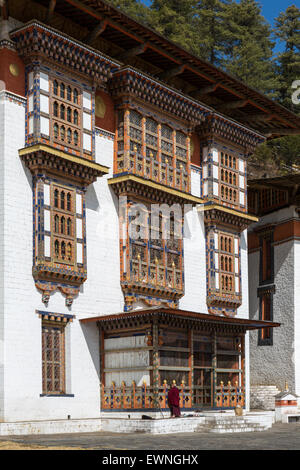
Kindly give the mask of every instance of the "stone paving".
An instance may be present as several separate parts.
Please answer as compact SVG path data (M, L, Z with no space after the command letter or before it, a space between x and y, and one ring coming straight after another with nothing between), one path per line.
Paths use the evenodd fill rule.
M119 434L106 432L51 435L7 436L0 437L0 441L8 441L15 443L29 445L39 445L44 447L61 446L70 448L73 447L84 449L109 450L300 450L300 423L294 423L292 424L276 424L269 430L262 432L240 433L228 434L202 433L185 433L166 435L160 435L138 434Z

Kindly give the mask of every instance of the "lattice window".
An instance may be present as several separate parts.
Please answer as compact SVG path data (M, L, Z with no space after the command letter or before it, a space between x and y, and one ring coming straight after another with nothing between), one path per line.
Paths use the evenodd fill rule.
M271 209L276 207L280 207L286 204L288 200L288 190L278 190L271 188L266 188L258 191L258 212L266 212Z
M156 121L150 118L146 118L145 130L146 130L145 138L146 146L146 157L152 159L158 159L158 125Z
M48 394L65 394L65 326L60 326L52 324L49 322L43 322L42 327L42 383L43 393Z
M176 157L183 160L187 160L187 136L183 133L179 131L177 131L176 134Z
M141 154L142 150L142 138L143 134L142 129L142 115L137 112L131 109L129 117L130 124L129 129L130 145L130 149L131 153L134 153Z
M270 321L272 320L271 315L271 295L266 294L262 296L261 301L261 320L266 321ZM265 328L261 330L261 339L264 340L269 340L271 337L271 329L269 328Z
M221 166L220 165L221 197L222 200L231 204L238 205L239 203L239 180L238 159L234 156L221 152L220 162Z
M219 236L219 262L220 284L220 288L221 292L226 293L234 293L235 289L235 279L234 272L235 268L234 245L234 237L221 233Z
M60 80L54 79L50 87L50 96L52 113L51 114L52 139L56 142L80 150L82 143L82 125L81 94L78 89Z
M52 259L57 262L73 265L75 261L75 243L76 239L75 220L75 194L74 190L59 186L52 185L52 204L51 215L53 231L52 232Z
M182 240L175 237L174 217L170 217L170 230L165 230L166 222L160 213L157 224L147 227L151 217L145 217L145 226L142 221L142 227L145 231L137 229L138 225L134 226L133 232L149 233L149 241L146 239L131 240L130 259L132 270L132 280L140 282L146 282L154 286L167 287L171 289L182 289ZM131 224L135 224L134 220Z

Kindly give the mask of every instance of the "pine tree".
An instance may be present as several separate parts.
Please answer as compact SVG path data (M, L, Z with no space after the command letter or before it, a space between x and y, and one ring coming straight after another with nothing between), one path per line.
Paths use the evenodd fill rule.
M153 0L151 5L152 17L152 26L160 33L170 40L180 45L187 50L192 52L194 48L195 32L192 24L196 1L194 0Z
M232 4L232 0L202 0L197 2L195 10L195 15L193 19L194 43L194 50L197 55L215 65L220 65L227 50L227 25L229 20L228 13L228 6Z
M281 40L284 44L284 50L278 55L277 62L279 101L287 108L300 115L300 105L293 104L291 99L293 91L292 85L295 80L300 79L300 9L294 5L287 8L286 11L281 13L275 21L275 36ZM299 165L300 159L300 136L289 136L271 141L264 145L260 152L265 148L267 155L271 154L272 159L276 161L280 172L290 172L294 163Z
M139 0L111 0L107 1L115 7L121 10L128 15L139 22L147 26L153 26L153 21L152 21L150 9Z
M276 28L275 33L276 37L280 39L284 44L284 51L278 55L278 70L277 68L279 83L279 95L281 103L295 112L300 114L300 105L293 104L291 98L293 92L292 85L295 80L300 79L300 10L294 5L287 8L286 11L281 13L275 21Z
M240 3L232 3L227 6L227 49L225 57L223 61L223 67L230 73L238 78L249 86L272 97L276 97L276 91L278 86L275 71L275 64L272 58L274 43L271 39L271 28L265 19L261 14L261 6L254 0L241 0Z

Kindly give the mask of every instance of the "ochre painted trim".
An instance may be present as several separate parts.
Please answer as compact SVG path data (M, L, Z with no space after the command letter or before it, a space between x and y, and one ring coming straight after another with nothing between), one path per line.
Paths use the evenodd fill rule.
M208 204L210 205L205 205L198 208L198 211L208 211L214 209L220 210L220 211L229 213L254 222L256 222L260 219L255 216L250 215L243 212L231 209L228 208L217 204Z
M24 148L19 150L19 155L21 156L26 155L40 151L46 152L72 162L83 165L90 168L100 171L103 173L108 174L109 172L109 168L105 166L92 162L86 159L69 154L60 150L55 149L49 146L42 144L38 144L33 146Z
M166 186L138 177L134 175L124 175L117 177L110 178L107 183L110 185L126 181L134 181L142 184L151 188L163 191L183 199L189 200L194 203L203 204L204 201L200 198L184 192L174 189L172 189Z

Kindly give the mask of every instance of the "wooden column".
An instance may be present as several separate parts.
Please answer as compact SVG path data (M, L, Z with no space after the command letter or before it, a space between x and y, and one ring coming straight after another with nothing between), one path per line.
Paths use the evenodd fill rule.
M194 371L193 370L194 364L193 345L193 330L189 330L188 333L188 337L189 357L189 369L190 367L189 374L189 380L188 384L190 391L190 403L192 407L193 405L193 384L194 380L193 379L193 375Z
M152 363L153 365L153 385L152 383L153 391L153 407L158 409L159 405L159 368L158 370L159 365L159 361L158 340L158 323L156 319L155 320L154 318L152 327L153 349L153 353L152 351L153 357Z
M100 377L100 410L105 406L102 402L104 395L105 380L104 367L105 363L104 362L104 330L99 326L98 325L99 331L99 353L100 361L99 365L100 369L99 373Z
M213 371L212 390L212 406L215 407L217 406L216 388L217 386L217 375L216 371L217 363L217 335L215 331L213 334L213 354L212 363Z
M246 393L245 374L245 334L244 332L241 336L241 367L242 371L241 384L241 388L244 393L243 402L243 406L245 406L246 402Z

